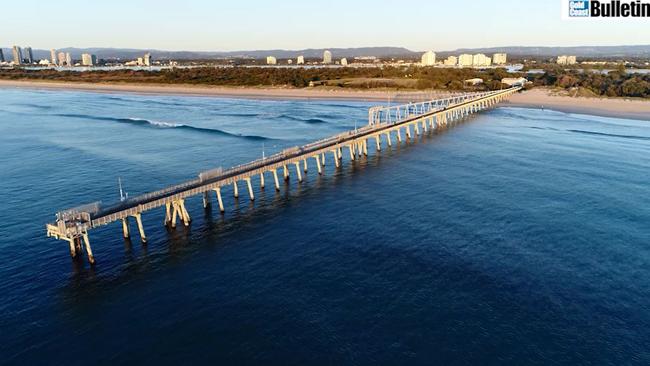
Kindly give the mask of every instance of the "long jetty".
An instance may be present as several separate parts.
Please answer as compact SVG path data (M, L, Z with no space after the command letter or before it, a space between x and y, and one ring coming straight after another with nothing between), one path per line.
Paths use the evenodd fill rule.
M283 180L289 180L291 166L294 165L298 182L303 182L303 173L307 173L308 159L314 159L319 174L323 173L326 155L331 153L336 167L341 166L344 151L348 150L351 162L368 154L368 145L373 139L377 152L381 151L383 136L389 148L393 143L393 134L399 143L422 133L451 125L467 116L492 107L522 88L514 87L503 90L458 95L447 98L392 106L371 107L368 112L368 125L304 145L285 149L279 153L227 169L217 168L200 173L197 178L156 191L123 200L117 203L108 205L97 202L58 212L54 223L46 224L47 236L66 241L69 245L70 255L74 258L85 249L89 263L95 264L88 233L92 229L118 221L122 222L123 237L130 237L129 219L133 218L136 222L142 243L147 241L142 221L142 213L164 206L165 214L164 225L175 228L179 219L186 227L190 225L191 218L185 204L187 197L202 195L204 208L208 208L210 204L210 193L215 193L220 212L225 212L221 191L222 187L232 185L235 197L239 197L238 182L245 182L250 200L255 200L252 178L259 176L260 189L265 189L265 174L271 174L276 191L280 189L278 171L281 171Z

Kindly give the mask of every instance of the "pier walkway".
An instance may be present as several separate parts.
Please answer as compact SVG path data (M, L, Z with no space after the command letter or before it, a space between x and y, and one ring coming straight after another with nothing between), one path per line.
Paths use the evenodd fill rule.
M388 147L393 145L393 134L399 143L422 133L452 124L469 115L494 106L519 90L519 86L498 91L464 94L442 99L391 106L373 107L369 109L368 125L301 146L286 149L279 153L227 169L218 168L198 174L197 178L153 192L130 198L114 204L107 205L97 202L58 212L55 223L46 224L47 236L68 241L71 256L75 257L85 249L90 264L95 262L87 233L92 229L121 220L124 238L130 236L129 218L135 219L142 242L147 242L141 217L144 212L161 207L165 210L165 225L175 228L179 219L187 227L190 223L190 215L185 206L185 198L202 194L204 207L209 207L211 193L215 194L220 211L225 211L221 194L221 187L232 185L235 197L240 196L238 183L245 182L249 199L254 201L253 178L258 176L261 189L266 188L265 175L270 174L275 190L280 190L279 171L283 179L288 180L291 166L295 166L296 179L301 183L306 172L309 159L314 159L318 173L322 174L327 154L331 154L334 164L339 167L346 149L351 161L368 154L369 141L374 140L376 150L381 151L383 137Z

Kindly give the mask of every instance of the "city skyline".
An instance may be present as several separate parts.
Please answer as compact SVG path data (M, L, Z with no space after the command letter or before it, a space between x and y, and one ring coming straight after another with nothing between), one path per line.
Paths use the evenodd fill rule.
M5 6L6 12L17 15L6 20L5 32L0 36L2 48L17 44L31 45L34 49L108 47L179 51L229 51L275 49L297 50L308 48L380 47L389 46L404 47L414 51L449 51L462 48L533 46L632 45L650 44L650 38L645 33L637 31L639 20L625 20L594 22L565 21L560 18L560 3L538 3L510 0L486 3L475 0L467 0L442 7L423 1L416 1L409 7L418 10L405 12L408 16L395 17L396 6L386 1L361 1L352 3L335 0L326 7L311 3L270 4L254 0L247 1L249 6L234 9L197 0L187 0L182 7L165 5L170 1L137 0L133 2L128 11L105 3L87 3L76 0L65 0L56 4L10 3ZM51 19L75 26L50 30ZM147 29L134 38L132 29ZM120 19L121 28L114 28L114 19ZM28 21L32 25L26 29L22 25ZM413 28L413 24L432 25ZM373 17L364 16L372 9Z

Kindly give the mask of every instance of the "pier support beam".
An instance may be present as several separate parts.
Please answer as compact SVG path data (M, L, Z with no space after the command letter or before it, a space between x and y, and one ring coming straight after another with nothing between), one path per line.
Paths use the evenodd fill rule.
M319 176L320 175L322 175L322 168L321 163L320 156L318 153L315 157L316 162L318 171Z
M236 179L234 182L233 180L233 189L234 197L237 198L239 197L239 194L238 187Z
M288 181L289 179L289 173L288 169L286 165L283 165L283 176L285 181Z
M255 200L254 193L252 188L251 179L249 178L247 178L245 179L247 184L249 196L250 200L253 201Z
M173 202L173 209L171 221L171 227L174 228L176 227L176 219L179 215L185 226L189 226L190 220L189 214L186 209L184 205L184 201L185 200L181 199Z
M172 218L171 209L171 204L172 203L168 202L166 203L165 204L165 217L164 224L165 226L169 226L171 222Z
M303 169L305 173L308 173L308 159L304 159L303 161L303 165L304 169Z
M279 179L278 178L277 171L278 170L274 169L272 171L274 179L275 187L276 191L280 191Z
M215 188L215 190L219 207L221 213L224 213L225 211L222 199L220 187Z
M87 233L84 233L83 236L83 240L85 244L85 247L89 263L92 265L96 264L95 263L95 260L93 255L91 247L89 242L89 238Z
M75 244L75 239L67 239L67 240L69 243L70 254L72 258L75 258L77 254Z
M260 174L260 188L263 190L265 187L265 181L264 172L263 172L261 173Z
M179 208L180 206L182 216L184 223L185 226L189 226L189 225L191 221L190 216L184 205L184 200L180 200L179 203Z
M368 141L367 139L364 139L362 143L362 147L363 153L365 156L368 156L368 151L367 147Z
M295 164L297 177L299 182L301 182L303 181L301 172L300 163L301 162L296 162Z
M203 207L204 209L208 209L210 206L210 200L209 196L208 191L207 191L203 193Z
M356 155L354 150L356 149L355 144L354 142L348 145L351 160L354 161L355 159L355 155Z
M325 153L321 153L321 162L322 166L325 166L326 164Z
M177 203L175 201L173 204L173 210L170 224L171 228L175 228L176 227L177 217L179 213L179 207Z
M139 233L141 240L142 243L146 243L147 241L142 222L141 213L136 213L138 214L134 214L133 216L135 219L138 227Z
M376 137L375 135L376 149L377 151L381 151L381 135L377 135Z
M399 127L396 130L397 138L398 142L402 143L401 131Z
M392 146L392 142L390 132L387 132L386 135L387 144L390 148Z
M126 217L122 219L123 237L127 240L130 236L129 226L128 217Z
M332 150L333 155L334 159L335 165L336 168L340 167L340 162L338 158L337 150L335 149L336 150Z

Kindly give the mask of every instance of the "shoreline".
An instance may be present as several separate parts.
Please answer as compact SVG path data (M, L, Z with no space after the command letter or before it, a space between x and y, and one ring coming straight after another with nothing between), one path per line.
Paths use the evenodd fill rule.
M366 90L341 90L252 87L221 87L182 85L118 84L112 83L100 84L96 83L6 80L0 80L0 88L12 88L46 90L61 90L106 93L125 93L145 95L167 95L256 99L287 100L342 100L366 102L372 101L384 104L388 101L394 102L403 100L408 101L409 96L446 95L445 91L428 92L424 91ZM519 108L548 109L563 112L617 118L621 118L650 121L650 101L613 98L589 98L552 95L549 89L537 88L512 95L509 101L502 102L502 106Z
M539 109L548 109L566 113L581 114L596 116L650 121L650 100L635 100L619 98L598 98L576 97L552 95L550 89L539 88L534 89L512 95L508 101L504 101L501 105L507 107Z
M0 79L0 89L5 87L25 89L83 91L102 93L125 93L145 95L166 95L212 97L263 99L271 99L280 100L284 99L299 100L343 100L366 101L393 101L401 95L414 94L419 92L402 92L391 90L376 90L372 91L352 90L300 89L295 88L251 87L235 87L192 85L136 84L102 83L68 82L24 80L8 80Z

